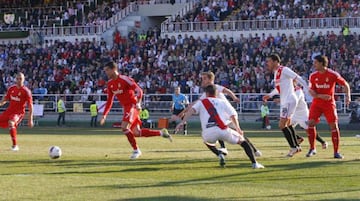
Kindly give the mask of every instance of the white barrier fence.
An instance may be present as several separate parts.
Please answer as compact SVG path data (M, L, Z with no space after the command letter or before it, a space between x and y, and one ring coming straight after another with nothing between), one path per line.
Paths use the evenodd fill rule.
M355 27L360 27L360 17L345 17L343 18L318 18L276 19L272 20L268 19L264 20L248 20L226 21L219 21L197 22L173 22L169 19L162 23L161 28L162 33L192 32L207 31L243 31L250 30L254 31L259 30L275 30L298 29L315 29L336 28L340 28L347 24L350 28Z
M69 94L65 96L65 104L68 112L82 113L83 112L89 112L89 108L92 101L96 101L99 107L101 113L104 106L104 104L107 98L106 94ZM151 112L164 113L170 113L172 94L144 94L143 101L143 106L147 107ZM232 102L233 105L239 113L259 113L262 102L262 96L265 94L255 93L241 93L236 95L240 98L241 102L239 103ZM56 112L57 102L60 96L64 96L61 94L49 94L45 95L33 94L34 104L43 105L44 112ZM339 113L346 114L350 112L354 106L360 104L360 102L355 100L360 97L360 93L352 94L352 104L348 107L345 106L345 94L336 94L337 101L336 102L337 109ZM279 114L279 104L273 101L269 101L267 104L272 114ZM121 112L123 108L119 104L117 100L115 100L111 111L116 112ZM190 102L197 100L200 96L200 94L186 94ZM0 108L0 110L4 110L6 106Z

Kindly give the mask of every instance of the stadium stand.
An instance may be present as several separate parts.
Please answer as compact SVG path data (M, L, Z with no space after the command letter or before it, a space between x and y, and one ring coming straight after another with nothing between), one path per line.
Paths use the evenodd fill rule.
M226 1L214 1L199 1L193 11L182 18L177 16L174 22L188 22L193 21L193 22L216 21L228 19L231 20L252 20L275 19L314 18L337 17L360 17L359 6L359 2L354 0L346 1L310 1L302 1L298 0L292 1L259 1L255 0L245 1L238 1L234 0ZM230 14L229 18L225 18Z
M42 47L19 43L19 44L0 45L0 66L2 77L0 85L0 92L4 93L5 89L14 81L12 75L18 71L23 71L28 77L28 86L35 93L98 93L103 89L105 77L101 69L101 64L110 59L118 62L121 73L133 76L148 93L171 93L173 87L181 86L183 92L188 93L192 90L198 90L199 86L198 75L201 71L214 71L219 84L226 86L236 92L248 93L255 92L268 92L272 87L271 74L264 69L265 56L271 52L279 52L283 60L283 64L289 66L304 77L308 77L311 72L312 58L317 55L323 53L329 56L331 65L348 80L354 92L360 92L359 66L360 58L360 36L354 33L347 39L343 36L332 32L316 35L306 32L288 36L279 34L275 36L255 35L251 37L242 36L237 40L225 36L214 38L205 36L201 38L194 38L190 36L174 38L160 38L152 29L145 35L146 40L139 39L136 43L129 40L124 43L114 45L110 50L103 41L78 41L74 43L57 41L46 41ZM339 87L336 92L341 92Z
M225 1L208 0L204 0L196 3L193 10L189 12L189 13L182 17L179 15L175 16L177 17L172 21L177 22L197 22L216 21L220 21L225 20L227 16L231 14L235 7L235 3L233 0Z
M273 86L272 74L266 71L264 61L269 52L278 52L283 59L283 64L289 66L306 78L311 72L312 58L319 54L326 54L330 59L330 64L348 80L353 92L360 92L359 66L360 58L360 36L356 33L346 34L330 32L316 34L310 30L284 35L279 28L271 24L271 28L280 30L277 35L253 34L246 36L240 33L238 39L223 35L215 37L204 34L199 37L184 33L174 36L161 36L159 27L150 28L147 32L130 31L128 35L122 35L115 29L113 46L103 41L78 39L73 42L50 40L44 40L37 44L25 44L21 42L0 45L0 67L1 71L0 92L4 93L7 87L12 84L14 72L22 71L27 75L28 79L26 84L40 100L47 99L47 94L84 94L73 101L89 101L93 93L98 94L103 93L106 78L101 68L104 61L113 60L118 63L121 73L132 76L147 94L158 94L158 96L144 97L153 100L169 101L169 97L161 95L171 93L174 86L181 86L183 93L199 94L200 90L199 72L211 70L215 72L217 82L238 93L247 93L251 94L242 96L247 108L256 108L257 106L253 101L260 101L260 97L251 93L268 93ZM171 19L173 23L199 23L222 21L226 23L234 20L240 22L266 20L272 22L276 20L319 19L318 23L327 23L327 19L343 17L353 18L349 22L359 25L359 2L351 0L339 4L328 0L322 4L311 1L294 1L293 5L285 1L263 1L251 0L245 1L231 0L227 1L197 0L195 5L189 13L181 16L176 14ZM34 1L0 0L2 11L18 12L21 19L15 19L16 23L10 26L0 22L0 29L18 28L22 29L31 26L52 26L54 19L61 26L99 25L104 20L108 19L130 3L130 1L97 1L97 7L90 1L77 0L71 1ZM135 1L139 4L152 4L173 3L167 0L152 0L148 1ZM218 30L224 27L214 26L212 30ZM242 26L234 26L235 31ZM244 30L253 28L244 26ZM336 92L342 92L340 87ZM109 27L114 26L115 20ZM50 31L47 35L55 34ZM172 30L176 32L176 27Z
M109 0L89 1L85 0L69 1L57 1L53 0L39 1L21 1L19 2L15 0L2 0L0 10L2 14L0 17L0 30L18 29L23 30L35 27L70 26L97 25L101 24L106 20L110 18L124 8L130 2L123 0L119 1ZM9 19L13 20L13 23L6 23L3 15L9 15ZM12 14L14 14L15 19L11 19Z

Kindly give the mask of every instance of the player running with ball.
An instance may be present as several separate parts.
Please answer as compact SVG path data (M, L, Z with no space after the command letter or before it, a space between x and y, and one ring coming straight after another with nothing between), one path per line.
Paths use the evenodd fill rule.
M135 159L139 157L142 153L138 147L135 137L146 137L161 136L168 139L172 141L171 135L168 133L167 129L163 129L160 131L156 130L144 129L146 128L140 129L140 126L142 123L139 117L139 112L143 93L141 88L137 85L135 81L129 77L119 74L117 65L113 62L108 62L104 68L105 72L109 79L107 86L107 100L102 118L99 124L104 125L107 116L112 106L114 97L116 97L119 102L123 107L123 116L121 124L122 131L126 136L133 149L133 152L130 158Z
M334 158L340 159L344 158L339 152L339 148L340 134L338 126L338 119L334 95L335 91L335 87L336 83L343 86L345 89L346 96L345 97L345 104L348 106L351 100L350 93L350 89L349 85L343 77L338 73L328 68L328 58L325 56L319 55L314 58L314 62L313 64L316 71L310 75L310 93L313 97L313 101L310 108L309 121L309 135L310 149L307 155L310 157L311 156L316 154L315 141L317 135L316 130L314 126L320 121L320 117L323 113L331 130L331 133L334 151Z
M31 91L25 86L24 87L24 82L25 78L23 73L18 73L16 76L16 84L12 86L8 89L6 94L0 102L0 106L2 106L8 102L10 103L8 107L0 116L0 127L5 128L9 128L9 132L12 139L12 144L11 151L18 151L19 149L17 142L17 126L23 118L25 114L25 106L27 105L29 110L28 122L28 127L33 127L33 104Z

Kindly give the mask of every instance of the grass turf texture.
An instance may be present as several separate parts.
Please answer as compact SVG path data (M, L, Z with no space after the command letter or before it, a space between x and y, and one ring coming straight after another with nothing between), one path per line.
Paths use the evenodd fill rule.
M318 144L318 154L311 158L304 157L308 148L307 141L303 142L303 152L291 158L284 157L288 150L285 139L278 130L264 131L246 130L246 134L263 153L263 157L257 159L267 167L262 170L252 170L249 161L240 147L235 145L228 145L229 153L226 168L219 168L218 160L202 143L199 129L190 130L191 136L176 135L172 144L165 139L159 137L151 138L137 138L143 154L138 160L134 161L129 160L131 149L125 137L119 134L119 130L107 128L88 129L84 128L62 128L38 127L30 130L21 127L18 137L20 152L10 152L10 138L4 129L0 137L0 200L102 200L155 201L176 200L197 201L212 200L217 201L240 200L360 200L360 139L354 137L357 131L342 131L341 150L346 159L341 160L332 159L332 146L327 150L322 150ZM51 145L57 145L61 147L63 152L61 159L53 160L49 159L47 151ZM330 134L323 129L323 135L331 146ZM304 132L298 132L304 136Z

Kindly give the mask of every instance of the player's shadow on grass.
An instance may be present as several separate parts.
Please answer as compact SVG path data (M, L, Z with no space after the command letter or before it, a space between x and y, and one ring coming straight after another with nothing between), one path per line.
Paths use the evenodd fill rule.
M170 201L168 200L175 201L212 201L219 200L219 199L201 198L197 197L183 196L157 196L155 197L145 197L135 198L125 199L113 200L116 201Z

